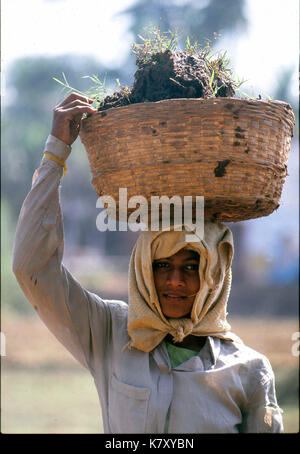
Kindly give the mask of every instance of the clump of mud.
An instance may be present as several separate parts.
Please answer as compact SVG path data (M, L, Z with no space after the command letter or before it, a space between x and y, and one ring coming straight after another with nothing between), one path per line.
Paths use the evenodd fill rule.
M104 98L98 110L100 111L115 107L125 106L130 104L148 102L153 102L166 99L183 98L208 98L212 96L221 97L233 97L235 93L232 81L226 71L216 71L216 76L212 78L212 72L205 59L196 54L192 55L184 51L173 52L168 49L164 51L153 54L150 60L143 62L137 60L138 68L134 75L134 83L132 87L121 87L120 91Z

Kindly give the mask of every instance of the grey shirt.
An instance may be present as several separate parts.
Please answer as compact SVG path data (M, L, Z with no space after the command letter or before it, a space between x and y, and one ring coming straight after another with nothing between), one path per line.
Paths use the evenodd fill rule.
M23 205L19 218L14 245L13 268L19 284L27 298L48 328L79 362L91 372L99 395L105 433L163 433L169 409L168 433L200 433L283 432L281 411L277 404L274 385L274 376L270 363L266 357L243 344L208 337L204 346L199 353L182 364L172 369L166 346L164 342L149 353L125 347L130 339L127 332L127 304L121 301L105 300L83 288L62 264L64 239L59 191L63 168L53 160L43 159L41 166L34 174L32 187ZM66 160L71 148L50 135L44 149L62 160Z

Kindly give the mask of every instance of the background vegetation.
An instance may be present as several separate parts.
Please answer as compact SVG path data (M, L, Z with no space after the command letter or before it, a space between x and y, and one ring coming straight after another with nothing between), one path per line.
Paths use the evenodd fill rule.
M83 90L88 89L89 81L81 77L92 74L105 75L107 87L117 89L116 78L124 85L132 85L135 68L135 58L132 53L122 67L107 67L100 61L81 55L70 55L50 57L26 57L16 60L9 69L6 82L10 100L3 108L2 116L1 219L1 235L2 245L1 268L2 284L1 288L2 318L1 331L6 335L6 356L2 356L2 433L98 433L102 428L97 394L90 375L70 357L41 323L22 294L11 271L12 244L18 215L23 201L30 188L32 174L39 165L44 144L50 130L53 106L61 100L60 88L52 79L65 73L73 86ZM298 431L298 356L292 355L292 334L298 331L298 267L297 238L290 236L288 230L279 235L270 256L262 250L254 253L249 246L250 229L254 227L250 222L231 224L235 239L235 254L233 266L233 285L229 308L232 319L232 328L250 345L268 356L275 371L279 404L283 408L286 432ZM73 147L72 157L68 161L68 172L63 182L62 197L66 241L64 262L84 286L106 298L118 298L127 300L127 269L130 252L137 235L131 232L98 232L96 228L96 195L90 183L90 169L79 139ZM130 30L135 40L149 24L156 25L163 31L178 29L182 32L183 46L187 35L202 43L207 39L220 49L224 37L232 36L237 40L247 29L247 16L245 10L245 0L208 0L199 7L196 2L188 1L138 0L122 14L130 17ZM269 95L274 99L281 99L291 103L297 113L296 97L289 88L292 75L291 68L285 67L277 76L277 85ZM291 177L287 197L295 199L298 193L298 180ZM273 223L279 222L285 207L284 203L277 213L272 214ZM298 154L297 139L292 143L292 153ZM292 223L298 214L286 211ZM268 233L258 229L258 234L267 237Z

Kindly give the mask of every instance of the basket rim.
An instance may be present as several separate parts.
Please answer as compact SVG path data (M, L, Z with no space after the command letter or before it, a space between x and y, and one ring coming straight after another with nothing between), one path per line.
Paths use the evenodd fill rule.
M280 100L254 99L250 98L228 97L214 97L210 98L171 98L155 101L149 101L136 103L132 103L125 106L111 107L107 109L101 110L90 115L85 120L92 117L96 115L101 115L104 113L115 111L139 108L147 106L153 106L164 104L175 104L181 102L185 104L199 102L197 103L218 104L230 104L231 102L238 103L242 103L250 105L255 105L276 106L286 108L293 113L292 105L287 102Z
M251 106L267 111L274 110L274 115L280 116L283 121L293 130L295 125L295 115L291 104L284 101L277 100L254 99L231 97L215 97L213 98L178 98L166 99L153 102L147 102L135 103L124 106L114 107L107 109L98 111L94 113L87 115L87 117L82 119L82 126L80 129L79 136L82 139L91 132L86 130L86 125L109 120L114 121L114 117L119 114L123 118L124 114L128 115L127 119L129 119L133 113L138 113L138 111L145 112L147 111L155 115L156 107L159 108L164 106L171 109L172 105L174 106L178 105L182 107L195 104L217 105L227 107L228 112L233 111L240 105ZM121 121L119 117L117 121Z

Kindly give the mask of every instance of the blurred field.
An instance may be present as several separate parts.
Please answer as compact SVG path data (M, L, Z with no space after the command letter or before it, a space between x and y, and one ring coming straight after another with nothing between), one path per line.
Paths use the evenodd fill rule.
M102 433L103 429L97 392L90 374L70 356L41 322L35 314L24 318L6 313L2 315L1 332L5 334L6 342L6 356L2 356L2 408L1 429L2 433ZM278 401L284 412L285 433L299 432L298 383L298 356L292 355L292 333L299 331L297 320L291 319L275 319L271 320L257 319L231 319L232 330L242 338L246 344L263 353L269 358L275 372Z

